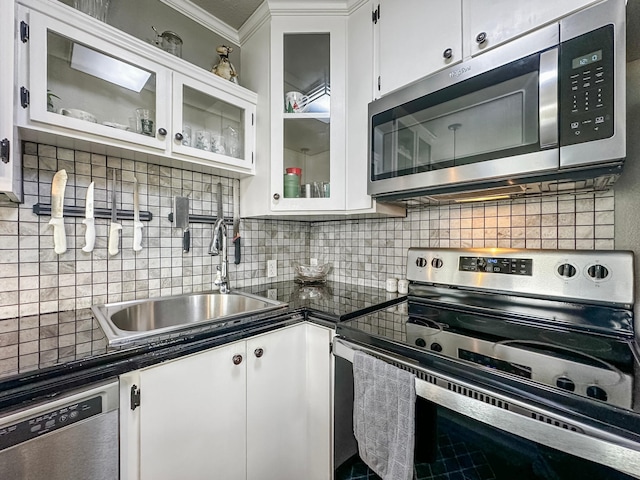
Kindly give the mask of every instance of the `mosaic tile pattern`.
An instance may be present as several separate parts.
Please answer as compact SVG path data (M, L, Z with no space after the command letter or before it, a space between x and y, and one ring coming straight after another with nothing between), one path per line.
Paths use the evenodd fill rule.
M336 281L383 287L386 277L403 278L406 274L406 252L409 247L495 247L541 249L614 249L614 192L564 194L555 196L465 205L456 204L409 211L405 219L354 220L311 223L311 236L310 255L332 264L334 268L330 275Z

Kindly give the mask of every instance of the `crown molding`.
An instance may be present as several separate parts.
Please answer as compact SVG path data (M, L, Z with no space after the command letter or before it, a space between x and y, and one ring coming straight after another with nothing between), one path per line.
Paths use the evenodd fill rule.
M188 0L159 0L163 3L196 22L200 24L226 39L240 46L240 37L238 31L195 4Z

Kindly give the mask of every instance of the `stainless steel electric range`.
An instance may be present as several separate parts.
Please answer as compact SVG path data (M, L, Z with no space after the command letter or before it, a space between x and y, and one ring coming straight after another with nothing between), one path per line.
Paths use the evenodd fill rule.
M362 350L415 373L418 396L437 406L439 431L458 433L463 442L475 438L474 448L480 448L487 457L498 456L489 478L577 478L579 473L592 478L640 478L640 412L638 384L639 368L634 325L634 278L633 253L622 251L562 251L497 249L434 249L410 248L407 257L407 276L411 284L407 301L339 324L333 350L337 359L352 361L354 350Z

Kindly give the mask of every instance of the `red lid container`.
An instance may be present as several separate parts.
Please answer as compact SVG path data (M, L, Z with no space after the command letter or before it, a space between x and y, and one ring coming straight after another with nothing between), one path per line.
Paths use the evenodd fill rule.
M294 174L300 176L301 176L302 169L301 168L293 167L288 167L290 168L286 168L286 173Z

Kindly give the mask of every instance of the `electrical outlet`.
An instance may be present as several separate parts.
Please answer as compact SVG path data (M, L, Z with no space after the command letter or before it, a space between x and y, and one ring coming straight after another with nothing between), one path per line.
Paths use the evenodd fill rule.
M313 266L317 266L318 264L318 259L316 258L310 258L310 265Z
M277 300L277 289L268 289L267 292L267 298L271 299L272 300Z
M277 261L275 260L267 260L267 277L269 278L276 277L277 275Z

